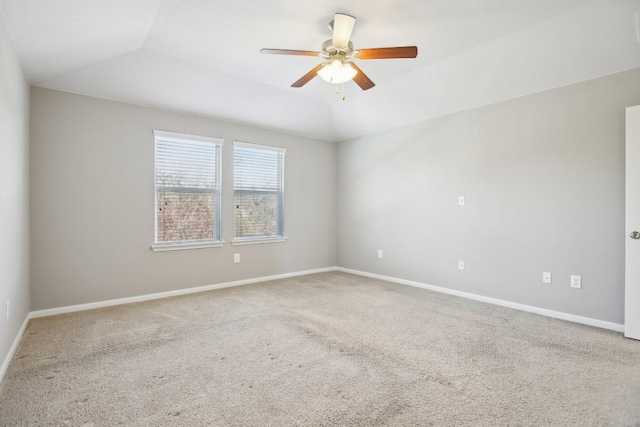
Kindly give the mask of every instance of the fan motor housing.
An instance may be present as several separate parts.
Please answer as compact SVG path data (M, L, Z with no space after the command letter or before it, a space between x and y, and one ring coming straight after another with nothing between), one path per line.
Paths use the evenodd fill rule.
M350 40L346 48L337 48L333 43L332 39L330 39L325 41L322 45L322 49L324 56L328 59L333 57L337 55L343 56L344 59L348 59L352 56L353 52L353 44Z

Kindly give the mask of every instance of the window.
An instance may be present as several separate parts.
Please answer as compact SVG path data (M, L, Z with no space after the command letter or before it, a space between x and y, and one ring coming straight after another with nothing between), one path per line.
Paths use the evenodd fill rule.
M284 163L285 149L235 141L234 146L234 178L235 238L232 244L263 243L285 240L283 211L284 197Z
M156 202L155 241L154 250L166 250L221 246L221 151L223 140L212 138L179 134L161 131L154 131L155 143L155 190Z

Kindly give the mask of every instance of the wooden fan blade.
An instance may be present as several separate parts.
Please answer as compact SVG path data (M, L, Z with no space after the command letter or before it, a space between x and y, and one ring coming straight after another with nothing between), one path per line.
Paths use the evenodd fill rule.
M323 55L319 52L313 51L298 50L276 49L261 49L260 53L265 54L284 55L307 56L319 56Z
M375 48L367 49L360 49L357 53L357 57L364 60L369 59L380 59L403 58L416 58L418 51L417 46L405 46L403 47Z
M297 81L291 85L291 86L296 88L304 86L306 84L316 76L318 72L325 64L324 63L317 66L310 71Z
M367 90L374 87L375 83L365 74L362 71L356 64L352 63L350 64L355 70L356 68L357 73L353 80L360 86L362 90Z
M340 48L347 48L352 33L356 18L352 16L340 13L336 13L334 18L333 27L333 34L332 43L335 47Z

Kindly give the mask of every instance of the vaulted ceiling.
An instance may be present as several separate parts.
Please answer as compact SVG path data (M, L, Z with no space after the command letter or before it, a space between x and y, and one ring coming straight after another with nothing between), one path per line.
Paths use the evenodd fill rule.
M29 82L37 86L228 120L334 141L372 133L397 126L634 68L640 66L639 0L367 0L303 2L291 0L248 0L232 2L213 0L0 0L0 6ZM320 58L259 55L262 47L316 50L331 36L327 26L337 11L358 17L352 37L355 48L418 45L418 59L374 60L360 61L359 65L377 85L364 93L352 82L345 84L346 101L336 94L333 86L317 78L303 88L293 89L290 85L320 62Z

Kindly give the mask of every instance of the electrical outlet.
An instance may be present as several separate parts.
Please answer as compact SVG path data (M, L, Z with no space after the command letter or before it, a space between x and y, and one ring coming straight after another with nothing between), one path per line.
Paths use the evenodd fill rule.
M383 254L382 250L378 250L378 255L377 253L378 258L382 259L383 258Z
M6 303L6 318L9 319L10 317L10 300L7 300Z
M464 270L465 266L464 263L465 262L461 260L459 261L458 262L458 269L460 270Z
M571 286L572 288L581 289L581 276L572 275L571 278Z
M240 253L235 253L234 256L234 263L239 263L240 261Z
M551 284L552 282L552 276L550 272L543 272L543 283Z
M463 196L459 196L458 201L459 206L464 206L465 204L465 197Z

